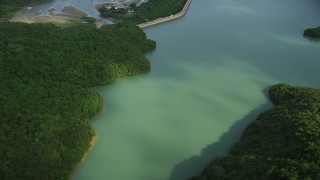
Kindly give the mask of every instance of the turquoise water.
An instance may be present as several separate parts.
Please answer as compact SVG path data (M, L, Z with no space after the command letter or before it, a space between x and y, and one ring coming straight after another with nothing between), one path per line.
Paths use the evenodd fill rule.
M110 86L95 88L105 99L105 111L92 122L98 136L98 141L85 163L74 172L73 180L163 180L167 179L176 180L185 179L198 173L215 157L227 154L232 144L238 140L244 127L253 120L261 112L271 107L266 94L267 88L276 83L285 82L294 85L308 86L320 88L319 72L320 58L320 42L310 41L302 36L303 30L307 28L320 26L320 1L314 0L303 1L296 0L193 0L189 10L183 18L167 23L145 29L148 37L157 41L157 49L147 55L152 64L152 71L147 74L123 79Z

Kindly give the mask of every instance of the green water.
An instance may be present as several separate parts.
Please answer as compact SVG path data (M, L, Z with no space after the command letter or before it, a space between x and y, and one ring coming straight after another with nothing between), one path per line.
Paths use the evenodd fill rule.
M73 179L78 180L180 180L199 173L210 162L212 158L226 154L234 142L238 140L244 127L253 120L261 112L271 107L266 94L266 89L275 83L284 82L294 85L310 86L320 88L319 72L320 62L320 42L310 41L302 36L303 30L308 27L320 26L320 1L316 0L207 0L193 0L189 10L185 17L175 21L145 29L148 37L157 41L158 49L146 55L152 62L152 71L148 74L123 79L108 87L100 87L95 89L105 98L105 112L93 121L98 137L97 143L87 160L74 174Z

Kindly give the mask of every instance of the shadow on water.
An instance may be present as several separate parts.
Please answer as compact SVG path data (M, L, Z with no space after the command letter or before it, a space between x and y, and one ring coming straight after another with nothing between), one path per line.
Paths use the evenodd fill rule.
M228 132L224 133L221 137L219 141L208 145L204 148L199 156L194 156L184 160L176 165L171 172L169 180L184 180L200 174L205 167L214 159L218 157L224 156L228 154L231 148L240 138L244 130L252 121L256 119L258 115L272 107L272 103L268 100L268 102L259 106L259 107L255 109L250 112L244 117L238 121L230 128ZM269 87L263 89L263 94L268 97L267 92Z
M310 40L310 41L319 43L320 42L320 38L315 38L304 35L303 36L304 38Z

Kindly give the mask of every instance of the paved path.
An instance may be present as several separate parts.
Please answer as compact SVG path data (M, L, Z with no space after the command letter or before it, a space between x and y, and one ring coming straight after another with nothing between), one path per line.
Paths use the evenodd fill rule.
M138 24L138 27L143 28L144 28L158 24L173 20L181 17L185 15L186 11L187 11L190 4L192 0L187 0L187 1L183 8L179 13L169 16L163 18L159 18L152 21L149 21L144 23Z

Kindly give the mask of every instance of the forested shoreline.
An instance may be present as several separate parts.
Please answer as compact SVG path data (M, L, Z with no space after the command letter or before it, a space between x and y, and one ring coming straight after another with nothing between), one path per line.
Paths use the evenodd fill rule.
M100 8L99 11L100 12L102 17L110 17L120 22L128 22L136 24L144 23L145 22L154 20L160 18L166 17L177 13L181 11L183 8L187 0L150 0L147 2L137 6L134 2L127 9L121 8L116 9L114 8L109 9L105 7L106 6Z
M319 179L320 177L320 162L319 158L320 154L320 90L316 89L290 86L286 84L279 84L269 88L269 96L276 106L268 111L261 113L256 120L251 123L245 130L239 142L235 144L228 156L215 159L211 164L207 166L200 176L190 178L193 180L230 179Z
M105 26L97 30L93 24L85 24L64 28L49 24L6 23L0 23L0 101L0 154L1 158L0 171L0 179L67 179L69 174L87 150L94 133L89 120L102 110L103 102L101 96L87 87L109 84L122 77L134 75L150 71L150 62L144 57L144 53L155 48L155 42L147 39L143 31L134 25L124 24Z
M320 27L316 27L318 28L309 28L304 31L304 35L309 37L316 38L320 38Z

